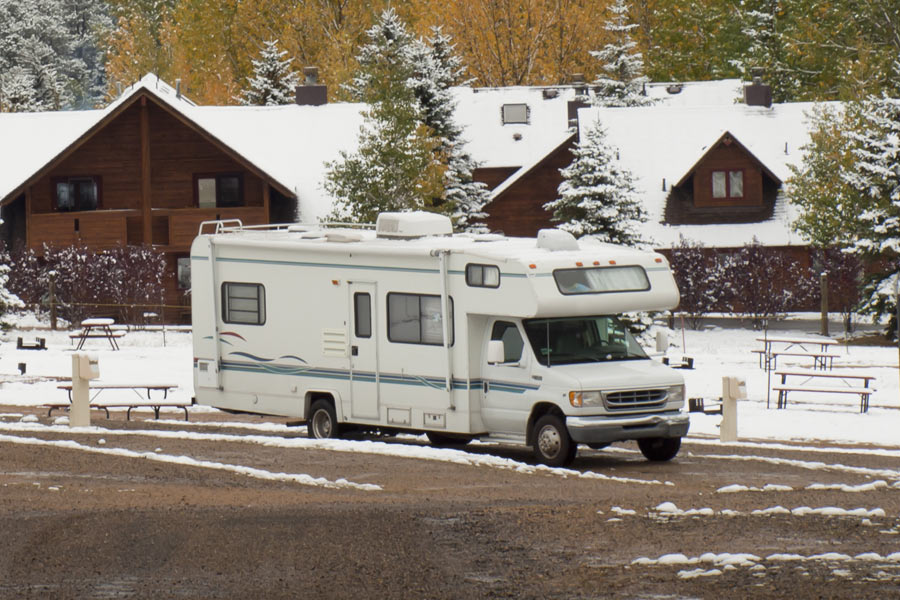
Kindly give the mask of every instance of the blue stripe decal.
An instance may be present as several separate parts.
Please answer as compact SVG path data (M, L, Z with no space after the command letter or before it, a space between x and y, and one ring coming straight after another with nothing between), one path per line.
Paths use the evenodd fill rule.
M351 381L351 371L342 369L330 369L278 364L267 362L222 361L222 370L252 373L319 378L346 381ZM382 373L378 379L383 384L426 387L443 391L446 382L445 378L398 374ZM524 385L515 383L488 380L489 390L516 393L520 394L530 390L537 390L540 386ZM453 379L452 384L453 389L462 390L475 390L482 387L484 380L476 379L468 381L463 379ZM376 379L375 372L357 371L352 373L352 378L357 381L374 383Z

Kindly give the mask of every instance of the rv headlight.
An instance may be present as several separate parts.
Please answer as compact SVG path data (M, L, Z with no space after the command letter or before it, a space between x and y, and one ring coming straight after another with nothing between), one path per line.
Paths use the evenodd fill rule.
M598 391L570 391L568 395L571 406L578 408L586 406L598 406L602 405L602 394Z
M680 404L683 404L685 396L685 384L680 385L672 386L668 388L668 396L667 398L668 402L676 402Z

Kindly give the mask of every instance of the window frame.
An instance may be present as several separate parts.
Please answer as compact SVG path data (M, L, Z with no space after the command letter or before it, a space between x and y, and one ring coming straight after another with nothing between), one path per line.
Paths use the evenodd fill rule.
M504 125L530 125L530 107L528 103L520 102L515 102L513 103L505 103L501 105L501 123ZM507 117L507 107L524 107L525 114L523 120L509 120Z
M490 341L500 340L504 342L504 361L496 366L516 366L522 364L526 353L525 348L528 343L527 338L522 332L516 322L503 319L497 319L491 326L491 332ZM506 354L509 349L506 344L505 335L501 335L498 339L496 332L498 325L505 326L505 331L514 330L518 336L520 341L519 356L513 360L509 360Z
M465 278L467 286L471 287L495 289L500 287L502 275L500 271L499 266L479 263L467 263L465 267ZM497 281L496 285L489 285L484 283L484 274L487 269L496 270L497 276ZM481 269L481 283L474 283L471 276L471 272L476 270L476 268Z
M421 324L422 314L422 300L426 298L436 298L440 300L441 296L437 294L427 294L407 292L388 292L386 299L387 337L389 342L440 347L444 347L444 339L437 343L422 341L422 328ZM407 296L419 298L419 304L418 308L419 330L418 341L403 339L394 339L391 317L391 299L396 296ZM450 322L448 329L450 337L449 347L452 347L455 342L455 327L454 304L452 297L448 297L448 302Z
M190 256L184 255L175 257L176 287L179 291L186 291L191 289L191 260ZM185 269L184 264L186 264L187 280L187 286L182 285L183 273Z
M59 176L51 178L51 197L53 205L53 210L57 212L73 212L94 211L102 208L102 177L98 175L74 175L70 176ZM89 180L93 182L96 192L96 201L95 206L88 208L83 207L75 200L72 208L61 208L59 204L58 185L64 183L71 187L74 182Z
M372 336L372 295L368 292L354 292L353 297L354 323L354 337L361 339L370 339ZM368 312L366 325L367 333L361 333L360 324L360 314L358 300L364 297L367 299L367 308Z
M242 172L219 172L217 173L193 173L193 206L196 208L204 208L209 209L246 207L246 199L244 181L244 177ZM222 204L222 189L221 180L228 178L236 178L238 182L239 203L235 204ZM200 206L200 180L211 179L215 181L215 197L216 201L215 206Z
M239 325L262 326L266 324L267 315L266 304L266 294L265 287L262 283L227 281L221 284L221 316L223 323ZM230 309L229 299L233 298L227 293L232 286L251 286L257 288L257 296L256 294L257 308L256 312L257 316L256 321L235 320L231 317L232 309ZM242 310L241 312L252 312L250 311Z
M744 175L745 169L714 169L710 171L710 186L711 198L714 200L739 200L745 198L745 189L746 179ZM723 173L725 180L725 196L716 196L714 178L717 173ZM733 195L731 178L735 173L740 173L741 177L741 195Z

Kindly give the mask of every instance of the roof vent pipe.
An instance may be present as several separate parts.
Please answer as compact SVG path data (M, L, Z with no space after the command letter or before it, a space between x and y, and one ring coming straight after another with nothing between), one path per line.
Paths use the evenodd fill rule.
M175 80L176 98L180 99L181 97L181 79L179 78Z

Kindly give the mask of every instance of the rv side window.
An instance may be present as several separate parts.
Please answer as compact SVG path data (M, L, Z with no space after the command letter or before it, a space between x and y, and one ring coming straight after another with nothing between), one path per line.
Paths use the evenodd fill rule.
M443 328L441 314L441 301L440 296L430 295L395 293L388 293L388 339L392 342L434 345L443 345ZM449 304L450 321L449 325L450 337L450 346L454 342L453 328L454 323L453 314L453 301L450 297Z
M516 363L521 360L524 342L520 333L517 327L514 323L505 321L498 321L494 323L492 330L491 340L500 340L504 342L504 363Z
M225 323L257 325L263 325L266 319L265 308L265 288L260 284L224 282L222 286L222 306L223 314L222 318Z
M354 316L355 336L358 338L371 338L371 298L369 293L354 293Z
M466 281L468 286L475 287L480 287L497 288L500 284L500 272L499 267L491 265L471 264L466 265Z
M576 269L558 269L553 271L553 275L559 290L562 294L567 295L645 291L650 289L650 284L644 269L639 266L619 266L615 267L580 268Z

